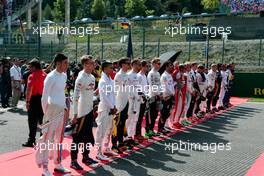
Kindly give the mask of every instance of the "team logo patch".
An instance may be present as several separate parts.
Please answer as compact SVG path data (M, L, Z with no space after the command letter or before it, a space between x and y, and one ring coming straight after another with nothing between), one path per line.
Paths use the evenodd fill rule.
M87 90L94 90L95 84L94 83L90 83L87 87Z

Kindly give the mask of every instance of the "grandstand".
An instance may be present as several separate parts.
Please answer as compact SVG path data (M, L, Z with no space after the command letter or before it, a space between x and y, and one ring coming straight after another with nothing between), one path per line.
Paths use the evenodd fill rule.
M14 0L12 3L12 14L11 21L15 21L15 20L19 19L19 17L25 13L30 9L35 6L36 6L37 2L36 0ZM7 25L6 18L6 14L4 14L4 10L7 6L8 2L8 0L2 0L3 7L2 15L3 13L2 23L0 23L0 26L5 26Z

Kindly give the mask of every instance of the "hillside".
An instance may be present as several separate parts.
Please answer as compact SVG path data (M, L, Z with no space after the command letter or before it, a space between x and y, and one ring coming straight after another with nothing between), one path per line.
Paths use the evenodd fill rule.
M235 62L240 69L259 72L260 71L264 71L263 67L264 63L263 52L261 58L261 63L262 67L258 67L259 61L259 40L254 40L232 41L230 40L226 42L225 47L224 63ZM121 57L126 56L127 46L126 44L116 43L104 43L103 54L103 59L114 61ZM175 50L181 50L184 52L180 55L179 60L181 62L188 61L189 55L189 42L160 42L160 54L168 51ZM222 41L210 41L209 56L209 63L218 62L222 63ZM205 63L205 52L204 50L205 46L205 42L191 42L191 53L190 55L191 61L196 60ZM145 58L152 58L158 55L158 47L157 42L145 43ZM71 60L75 60L76 54L75 44L72 43L65 46L63 52L69 56ZM97 58L101 58L102 50L101 43L91 43L91 54ZM134 57L142 57L142 43L136 42L138 43L133 43L134 53ZM84 43L80 43L78 46L77 56L79 57L87 52L87 45ZM262 47L263 49L263 42Z

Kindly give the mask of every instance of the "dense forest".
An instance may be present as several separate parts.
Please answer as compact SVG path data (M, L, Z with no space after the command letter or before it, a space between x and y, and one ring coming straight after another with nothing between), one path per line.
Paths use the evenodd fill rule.
M190 12L197 14L204 12L206 10L210 12L213 11L218 11L220 2L217 0L71 0L71 20L83 18L88 17L99 20L108 17L132 17L137 15L142 16L154 15L158 16L162 14L170 14ZM64 21L64 0L56 0L54 3L54 0L43 0L43 16L47 19L52 19L56 21Z
M264 10L264 4L263 0L70 0L71 21L76 19L87 18L91 18L95 20L100 20L109 17L115 18L120 17L146 16L150 15L159 16L163 14L174 14L178 13L182 14L187 12L191 12L193 14L198 14L206 12L208 13L217 12L258 12ZM47 19L52 20L58 22L63 22L65 15L65 0L43 0L42 9L43 7L43 19ZM12 0L13 7L20 7L30 0ZM3 2L8 2L4 0L1 0L0 9L0 14L3 18L4 12ZM33 21L36 21L37 12L37 8L33 8ZM25 19L25 14L21 19Z

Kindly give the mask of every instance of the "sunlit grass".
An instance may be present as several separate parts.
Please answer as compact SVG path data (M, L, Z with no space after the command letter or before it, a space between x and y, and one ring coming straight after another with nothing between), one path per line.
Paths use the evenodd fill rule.
M264 98L250 98L249 101L252 102L264 102Z

